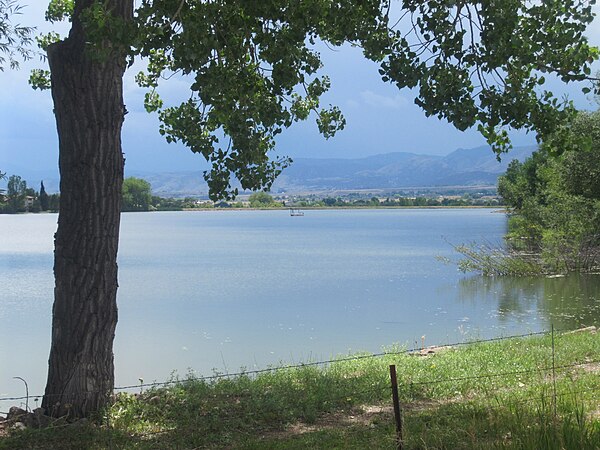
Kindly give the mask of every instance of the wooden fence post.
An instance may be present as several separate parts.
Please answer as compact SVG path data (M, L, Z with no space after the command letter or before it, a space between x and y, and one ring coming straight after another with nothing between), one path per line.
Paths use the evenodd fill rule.
M397 450L404 450L403 434L402 429L402 420L399 399L397 379L396 372L396 365L389 365L391 382L392 389L394 412L396 427L396 432Z
M557 401L556 378L556 372L555 367L556 369L555 354L555 339L554 326L552 323L551 327L552 337L552 370L553 392L553 410L554 422L556 425L557 415Z

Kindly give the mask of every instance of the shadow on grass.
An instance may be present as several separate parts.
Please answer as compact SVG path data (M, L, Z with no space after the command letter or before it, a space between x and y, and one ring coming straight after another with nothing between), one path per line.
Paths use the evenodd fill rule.
M405 419L405 441L408 449L511 449L556 450L570 449L585 450L597 450L600 446L600 422L589 420L582 406L576 402L566 402L559 406L559 412L555 419L552 406L544 397L526 402L508 403L494 406L474 402L441 404L434 408L417 409L407 412Z

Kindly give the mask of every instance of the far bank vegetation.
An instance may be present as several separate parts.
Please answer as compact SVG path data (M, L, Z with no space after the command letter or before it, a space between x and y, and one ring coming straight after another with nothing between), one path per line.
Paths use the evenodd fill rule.
M487 275L522 275L561 274L571 272L600 272L600 111L592 113L579 113L570 130L572 136L583 137L583 144L567 147L560 155L556 155L555 147L545 144L523 163L512 161L504 175L499 178L498 191L509 211L508 233L505 238L505 245L498 246L487 243L479 245L460 245L455 248L465 257L459 264L463 271L478 271Z
M297 194L275 193L260 191L249 194L241 194L237 200L216 202L196 196L174 197L165 197L153 194L151 183L141 178L129 177L124 180L122 191L122 212L171 211L234 208L270 209L283 208L407 208L458 207L498 207L502 205L493 187L473 188L449 188L410 190L383 193L363 192L348 192L333 196L316 193ZM0 214L51 212L59 212L60 193L46 193L42 182L39 192L27 186L27 181L16 175L5 177L8 182L7 189L0 189Z

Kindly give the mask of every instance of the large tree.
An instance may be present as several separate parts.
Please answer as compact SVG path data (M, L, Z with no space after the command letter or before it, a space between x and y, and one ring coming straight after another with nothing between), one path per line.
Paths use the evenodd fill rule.
M592 18L591 1L455 0L407 0L390 6L390 0L210 0L142 0L134 14L133 0L52 0L47 17L52 21L68 16L72 25L67 39L44 38L51 74L49 85L39 71L32 79L38 86L51 85L58 131L61 203L55 243L55 297L48 379L43 405L53 415L85 416L106 404L114 382L112 345L117 319L117 255L123 164L120 136L126 110L123 103L122 80L127 65L138 55L148 62L148 71L137 76L138 84L147 88L146 109L157 112L162 123L159 130L169 142L180 141L212 163L212 169L205 174L213 200L236 195L230 179L236 178L243 188L267 189L289 159L269 160L275 136L296 121L306 119L314 110L320 131L328 138L345 125L339 109L319 106L319 98L329 87L329 80L320 74L319 40L332 47L348 43L362 47L365 57L379 63L382 80L415 90L415 101L427 114L443 118L462 130L476 126L499 152L508 148L507 127L524 128L544 136L572 114L572 108L543 90L545 72L569 81L585 79L597 54L582 35ZM161 82L176 75L189 82L189 95L179 104L165 105L157 92Z

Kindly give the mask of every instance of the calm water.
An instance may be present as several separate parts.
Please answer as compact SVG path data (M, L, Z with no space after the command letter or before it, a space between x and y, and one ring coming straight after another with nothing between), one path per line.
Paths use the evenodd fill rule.
M424 336L426 345L550 329L551 322L559 329L600 324L600 276L575 276L564 278L486 278L461 274L454 265L440 262L438 256L456 259L451 244L485 240L500 242L506 226L506 216L485 209L472 210L359 210L307 211L305 217L290 217L288 211L227 211L123 214L120 256L119 322L115 344L116 380L118 385L167 379L173 370L185 375L189 368L201 374L236 371L242 366L250 369L284 361L294 363L364 350L375 351L395 343L412 346ZM23 394L22 386L13 376L26 378L34 395L43 391L49 347L53 282L52 257L56 215L0 216L0 396Z

